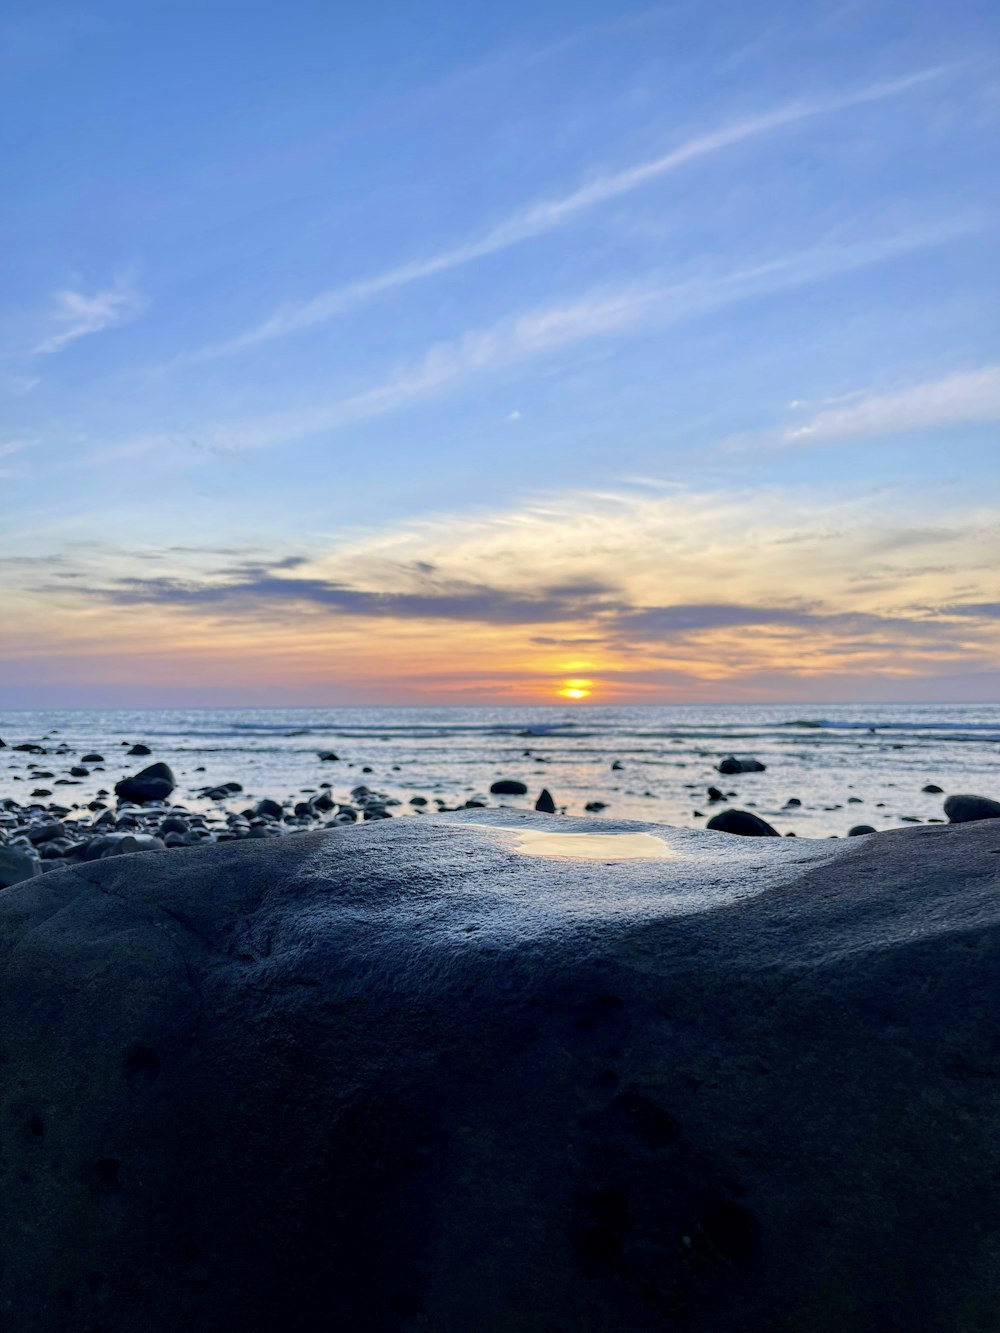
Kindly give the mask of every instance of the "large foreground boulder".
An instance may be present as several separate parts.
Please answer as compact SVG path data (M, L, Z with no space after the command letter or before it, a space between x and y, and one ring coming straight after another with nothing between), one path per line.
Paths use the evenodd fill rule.
M0 1327L22 1333L274 1333L626 1333L668 1330L708 1333L995 1333L1000 1302L1000 1121L996 1027L1000 970L1000 829L991 822L912 828L844 841L766 838L479 810L455 817L399 820L278 840L107 859L31 880L0 893L0 1253Z

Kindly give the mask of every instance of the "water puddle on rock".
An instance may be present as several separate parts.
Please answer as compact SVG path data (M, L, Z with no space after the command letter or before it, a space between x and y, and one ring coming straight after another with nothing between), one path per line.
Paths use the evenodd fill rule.
M524 855L552 858L563 858L607 861L666 859L677 857L677 853L662 840L649 833L557 832L478 823L475 827L490 829L508 836L516 842L514 850Z

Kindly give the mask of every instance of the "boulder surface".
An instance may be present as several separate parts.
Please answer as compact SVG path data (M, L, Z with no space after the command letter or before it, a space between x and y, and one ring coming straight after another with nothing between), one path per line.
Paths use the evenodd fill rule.
M370 1333L733 1333L995 1333L1000 1296L998 981L1000 974L1000 827L991 822L916 827L850 840L768 839L504 811L472 811L276 839L101 860L28 880L0 893L0 1253L0 1326L22 1333L255 1333L360 1330Z

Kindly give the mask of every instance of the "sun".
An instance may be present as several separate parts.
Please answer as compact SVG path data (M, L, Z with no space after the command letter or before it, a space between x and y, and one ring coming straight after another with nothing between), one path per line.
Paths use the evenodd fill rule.
M571 679L564 682L563 686L557 691L559 696L568 700L578 701L590 697L592 691L589 687L593 683L589 680Z

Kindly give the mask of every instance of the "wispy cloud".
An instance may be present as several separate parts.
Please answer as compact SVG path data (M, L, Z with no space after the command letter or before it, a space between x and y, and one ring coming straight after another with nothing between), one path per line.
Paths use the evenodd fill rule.
M143 305L132 274L118 275L111 287L88 295L81 291L65 289L56 292L51 320L54 330L38 342L32 349L35 354L50 354L58 351L73 341L125 322L139 312Z
M969 221L959 220L918 231L815 246L720 273L702 272L680 280L661 274L615 289L602 289L565 304L536 308L431 347L420 359L372 387L325 404L187 431L184 439L207 454L226 454L278 444L382 416L456 388L473 378L510 367L587 340L654 324L664 327L740 301L790 290L949 241L971 229ZM177 438L153 435L102 449L86 458L87 464L115 461L178 443Z
M992 364L975 370L959 372L944 378L916 384L891 393L872 394L843 407L821 411L806 422L788 429L783 436L786 444L812 443L859 436L876 436L950 425L1000 420L1000 364Z
M774 131L847 108L898 96L941 76L949 67L944 66L919 71L832 98L791 102L755 116L745 118L690 139L665 154L617 171L600 173L567 194L527 204L481 234L429 256L402 264L366 279L326 289L306 301L282 305L261 323L230 339L208 345L179 361L209 359L234 355L256 345L327 322L344 311L386 292L458 267L562 227L594 207L630 193L697 160Z

